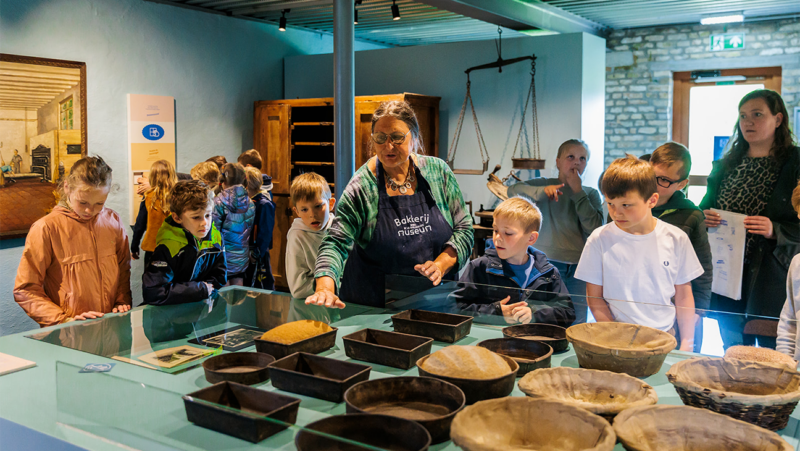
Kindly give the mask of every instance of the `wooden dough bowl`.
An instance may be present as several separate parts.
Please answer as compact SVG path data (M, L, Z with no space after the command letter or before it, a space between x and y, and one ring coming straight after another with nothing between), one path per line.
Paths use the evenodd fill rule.
M344 397L347 407L347 413L365 413L390 415L415 421L427 429L434 444L449 440L450 426L454 417L465 405L465 395L457 386L439 379L424 377L390 377L360 382L347 390Z
M705 408L773 431L785 428L790 416L800 399L800 372L782 364L750 362L734 359L700 357L674 363L667 373L667 379L671 382L686 405Z
M466 404L470 405L483 400L504 397L509 395L513 390L519 366L512 358L504 355L499 356L508 363L510 369L508 374L492 379L470 379L466 378L452 377L431 373L423 369L424 363L431 356L429 355L417 360L417 365L419 376L437 378L455 385L464 392L466 399Z
M567 329L567 339L573 346L581 367L629 374L636 377L646 377L658 373L666 357L677 345L677 341L671 334L649 327L625 323L609 322L577 324Z
M298 451L360 451L377 448L395 451L427 451L431 442L430 435L424 427L413 421L386 415L362 414L347 414L327 417L307 425L295 435L295 446ZM367 445L375 448L368 448L351 443L354 442ZM347 439L352 442L344 442L331 437ZM316 431L324 434L317 434L310 431Z
M557 400L581 408L610 420L620 412L631 407L653 405L657 403L658 397L652 387L639 379L628 375L598 370L559 367L533 371L522 378L518 383L520 390L530 397Z
M562 402L545 399L537 400L525 397L509 397L482 401L466 408L457 414L451 426L451 440L465 451L511 451L534 450L561 451L610 451L615 447L616 437L610 424L604 419L587 411Z
M627 451L789 451L794 449L776 433L707 410L684 406L657 405L637 407L625 410L616 417L613 426L618 438Z

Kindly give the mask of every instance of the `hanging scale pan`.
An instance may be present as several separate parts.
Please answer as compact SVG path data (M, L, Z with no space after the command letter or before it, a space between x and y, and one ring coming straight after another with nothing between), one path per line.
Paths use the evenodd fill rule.
M535 62L536 58L534 54L531 64L531 82L520 124L520 128L512 157L512 166L514 169L537 170L541 170L545 169L545 160L540 158L540 152L538 126L538 119L536 102L535 79ZM528 103L531 103L532 133L533 148L529 145L528 153L531 154L532 158L517 158L516 154L519 143L525 124L525 117L528 107Z

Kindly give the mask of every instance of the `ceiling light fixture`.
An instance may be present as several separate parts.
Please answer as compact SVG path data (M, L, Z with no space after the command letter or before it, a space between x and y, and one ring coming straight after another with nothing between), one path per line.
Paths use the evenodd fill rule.
M358 11L356 7L357 5L361 4L362 0L355 0L354 5L354 25L357 25L358 23Z
M282 11L282 15L279 21L279 30L283 32L286 31L287 20L285 16L286 13L290 11L289 9L286 9Z
M701 18L701 25L709 25L729 23L742 22L744 21L744 15L741 13L727 13L729 14L722 15L712 16Z
M396 0L393 0L393 4L391 8L393 20L400 20L400 13L399 8L396 4Z

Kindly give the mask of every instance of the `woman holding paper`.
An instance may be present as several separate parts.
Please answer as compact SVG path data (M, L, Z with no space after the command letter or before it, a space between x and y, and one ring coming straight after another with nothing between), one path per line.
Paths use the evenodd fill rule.
M723 158L715 162L708 180L708 190L700 206L705 211L707 228L720 226L720 216L709 209L718 209L747 215L744 222L747 233L742 281L742 300L736 300L712 293L711 310L730 313L716 315L725 348L739 344L752 344L753 338L743 336L745 315L757 315L775 318L779 316L785 296L784 286L792 256L800 252L800 222L790 202L792 192L800 177L800 150L793 141L788 122L788 114L782 98L774 91L762 89L747 94L739 103L739 117L732 136L730 149ZM759 345L775 348L775 338L759 336Z

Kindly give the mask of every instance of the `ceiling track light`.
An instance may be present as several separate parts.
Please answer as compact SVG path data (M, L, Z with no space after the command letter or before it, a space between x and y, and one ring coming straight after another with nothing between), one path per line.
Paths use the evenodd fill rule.
M283 32L286 31L287 20L285 16L286 13L290 12L290 9L286 9L282 11L282 15L279 21L279 30Z
M399 8L396 3L396 0L393 0L393 4L391 7L392 14L393 20L400 20L400 13Z
M723 24L727 23L744 22L744 15L740 12L735 13L729 13L722 15L709 16L701 18L701 24L706 25Z

